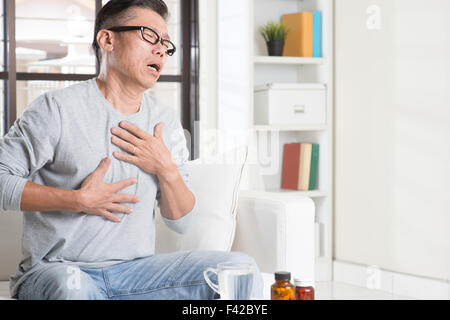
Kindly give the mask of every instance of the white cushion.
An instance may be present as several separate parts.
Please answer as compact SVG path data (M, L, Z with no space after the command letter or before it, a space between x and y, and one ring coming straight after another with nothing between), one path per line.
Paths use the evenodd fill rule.
M195 193L198 209L198 216L185 234L179 234L169 229L163 221L158 207L155 207L155 222L156 234L155 253L162 253L189 250L209 250L230 251L234 239L237 207L237 200L242 173L247 157L248 150L247 145L210 158L202 158L188 162L189 182L191 190Z

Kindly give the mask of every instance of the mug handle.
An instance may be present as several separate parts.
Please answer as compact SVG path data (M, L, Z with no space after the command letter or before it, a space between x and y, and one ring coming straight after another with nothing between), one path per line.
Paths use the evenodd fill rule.
M211 272L217 275L218 275L217 270L213 268L209 267L203 272L203 273L205 280L210 287L217 293L220 295L219 286L212 282L208 276L208 272Z

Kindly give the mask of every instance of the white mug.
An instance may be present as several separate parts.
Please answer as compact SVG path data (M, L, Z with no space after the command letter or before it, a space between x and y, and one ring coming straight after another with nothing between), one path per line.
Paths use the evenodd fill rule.
M223 262L218 264L216 268L208 267L204 272L204 277L206 282L214 291L220 295L221 300L250 300L254 281L254 264L242 263ZM213 283L208 276L208 272L216 273L218 280L218 284Z

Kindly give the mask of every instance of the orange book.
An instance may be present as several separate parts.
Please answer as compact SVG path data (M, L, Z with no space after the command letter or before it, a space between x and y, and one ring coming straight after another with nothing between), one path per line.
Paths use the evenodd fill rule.
M298 190L299 184L300 160L300 143L291 143L289 144L285 144L283 148L282 173L281 185L281 189L285 189Z
M300 12L296 13L282 15L282 22L289 31L285 39L285 43L283 52L283 56L313 57L313 12Z

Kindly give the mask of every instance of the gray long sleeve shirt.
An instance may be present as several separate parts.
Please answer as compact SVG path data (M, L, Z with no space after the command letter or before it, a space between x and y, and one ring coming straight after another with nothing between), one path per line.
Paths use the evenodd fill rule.
M40 212L23 212L22 258L17 273L11 278L10 289L12 296L16 295L18 287L29 274L54 263L62 262L87 267L99 268L154 254L155 240L154 212L155 200L159 200L160 192L157 176L149 174L132 164L116 159L111 153L121 150L111 142L111 128L123 120L130 122L153 135L155 125L159 122L165 122L162 132L164 142L178 165L178 169L185 183L189 187L189 176L185 166L189 156L182 127L175 110L161 104L152 96L144 94L139 112L124 116L106 100L99 89L95 78L69 87L44 94L32 102L0 143L0 210L20 211L20 205L23 188L28 180L41 185L76 191L85 179L96 169L103 158L109 156L113 162L102 180L111 183L134 177L138 178L138 183L117 192L138 195L140 203L124 203L134 209L132 214L114 213L120 216L122 222L114 223L100 216L66 211ZM178 220L163 219L171 230L183 233L196 215L197 207L196 201L193 210Z

